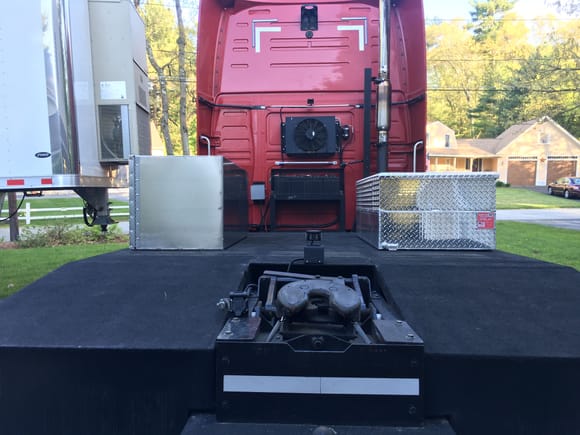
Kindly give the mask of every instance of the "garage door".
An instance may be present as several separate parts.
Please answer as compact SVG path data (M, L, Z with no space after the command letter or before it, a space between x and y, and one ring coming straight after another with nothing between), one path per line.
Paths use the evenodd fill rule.
M536 160L521 161L514 160L509 162L508 169L508 173L507 180L509 184L516 186L534 186L536 182Z
M576 168L577 162L573 160L552 160L548 159L547 178L547 183L551 183L557 179L563 177L576 176Z

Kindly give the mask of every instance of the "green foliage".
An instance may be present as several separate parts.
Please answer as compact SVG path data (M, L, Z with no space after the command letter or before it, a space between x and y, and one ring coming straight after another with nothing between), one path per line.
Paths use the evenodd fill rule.
M565 14L569 16L574 16L576 17L580 15L580 3L576 0L545 0L546 3L554 7L561 13Z
M91 244L105 243L126 241L127 239L116 226L110 226L107 232L100 231L100 228L92 227L78 227L67 224L58 224L54 225L39 227L29 227L24 229L21 233L20 239L17 243L20 248L29 248L50 247L66 245Z
M472 23L465 25L456 22L450 23L441 22L426 26L429 90L428 113L430 121L439 120L453 129L458 137L496 137L512 125L548 115L576 137L580 136L580 55L578 35L580 31L580 20L558 20L548 17L532 21L523 21L511 9L513 0L492 0L488 1L473 1Z
M195 112L191 103L195 98L196 70L195 41L197 33L194 20L189 20L190 26L185 25L185 78L179 74L178 61L178 28L174 9L167 6L168 2L146 1L138 9L145 23L146 38L150 46L156 62L162 68L167 80L167 87L166 91L169 104L168 113L170 134L175 154L183 154L180 131L179 116L180 82L185 80L187 87L187 99L190 103L187 120L189 131L189 149L194 149L197 137ZM157 128L161 131L161 120L163 112L161 101L161 94L160 79L149 62L150 79L152 86L150 92L150 101L151 117ZM182 2L189 10L193 10L193 2Z
M499 180L495 182L495 185L496 187L501 188L505 187L506 188L511 186L510 183L505 183Z
M461 24L443 22L426 27L426 36L428 51L428 80L429 88L435 90L429 94L428 103L428 111L430 120L440 120L455 131L457 137L472 136L471 122L469 115L469 110L474 108L478 101L477 91L483 79L483 71L480 67L481 63L472 37Z
M580 89L578 85L580 81L580 43L577 37L580 32L580 20L574 20L561 24L546 19L537 30L544 35L543 43L538 46L523 64L521 69L513 77L507 86L519 86L522 90L521 95L510 95L515 104L521 104L528 119L538 118L546 114L551 117L576 137L580 137Z
M497 31L502 27L502 19L505 13L514 7L515 0L489 0L485 1L477 0L471 0L470 5L475 9L470 13L473 23L470 27L473 32L474 38L476 42L483 42L489 39L495 40Z

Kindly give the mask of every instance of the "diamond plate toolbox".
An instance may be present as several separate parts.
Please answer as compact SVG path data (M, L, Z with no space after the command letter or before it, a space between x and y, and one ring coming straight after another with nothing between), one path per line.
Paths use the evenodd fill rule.
M380 173L357 181L357 232L361 238L377 248L390 250L405 249L487 250L495 249L495 222L496 208L495 185L498 173Z

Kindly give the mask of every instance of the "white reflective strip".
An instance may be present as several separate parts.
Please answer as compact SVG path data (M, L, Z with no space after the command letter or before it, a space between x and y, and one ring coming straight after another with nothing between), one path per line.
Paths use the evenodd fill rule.
M413 378L360 378L326 377L321 379L321 392L324 394L342 394L365 395L394 395L419 396L419 379Z
M342 31L358 31L359 35L359 51L364 51L365 38L364 27L363 25L339 25L338 27L337 25L337 30Z
M224 375L224 392L239 392L272 393L315 394L320 394L320 383L319 378L315 377L279 376L262 376L240 375Z
M265 376L243 375L224 375L223 392L265 393L308 394L381 395L385 396L396 395L419 396L419 379L415 378L365 378L343 377L310 377L288 376Z
M281 32L281 27L256 27L255 30L255 41L256 39L255 45L256 53L259 53L261 50L261 33L266 32Z

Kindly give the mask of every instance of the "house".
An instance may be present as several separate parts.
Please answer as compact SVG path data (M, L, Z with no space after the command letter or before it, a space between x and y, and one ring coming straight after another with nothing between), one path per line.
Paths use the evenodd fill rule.
M517 186L544 186L560 177L580 175L580 142L551 118L545 116L538 120L534 120L512 126L495 139L455 139L453 131L439 122L430 123L427 128L427 147L430 171L493 171L499 173L499 180Z
M500 157L473 142L469 143L463 140L457 140L454 131L437 120L427 125L427 140L428 170L431 172L496 172L498 166L497 161ZM484 139L477 141L479 145L484 141L495 141L495 139Z

